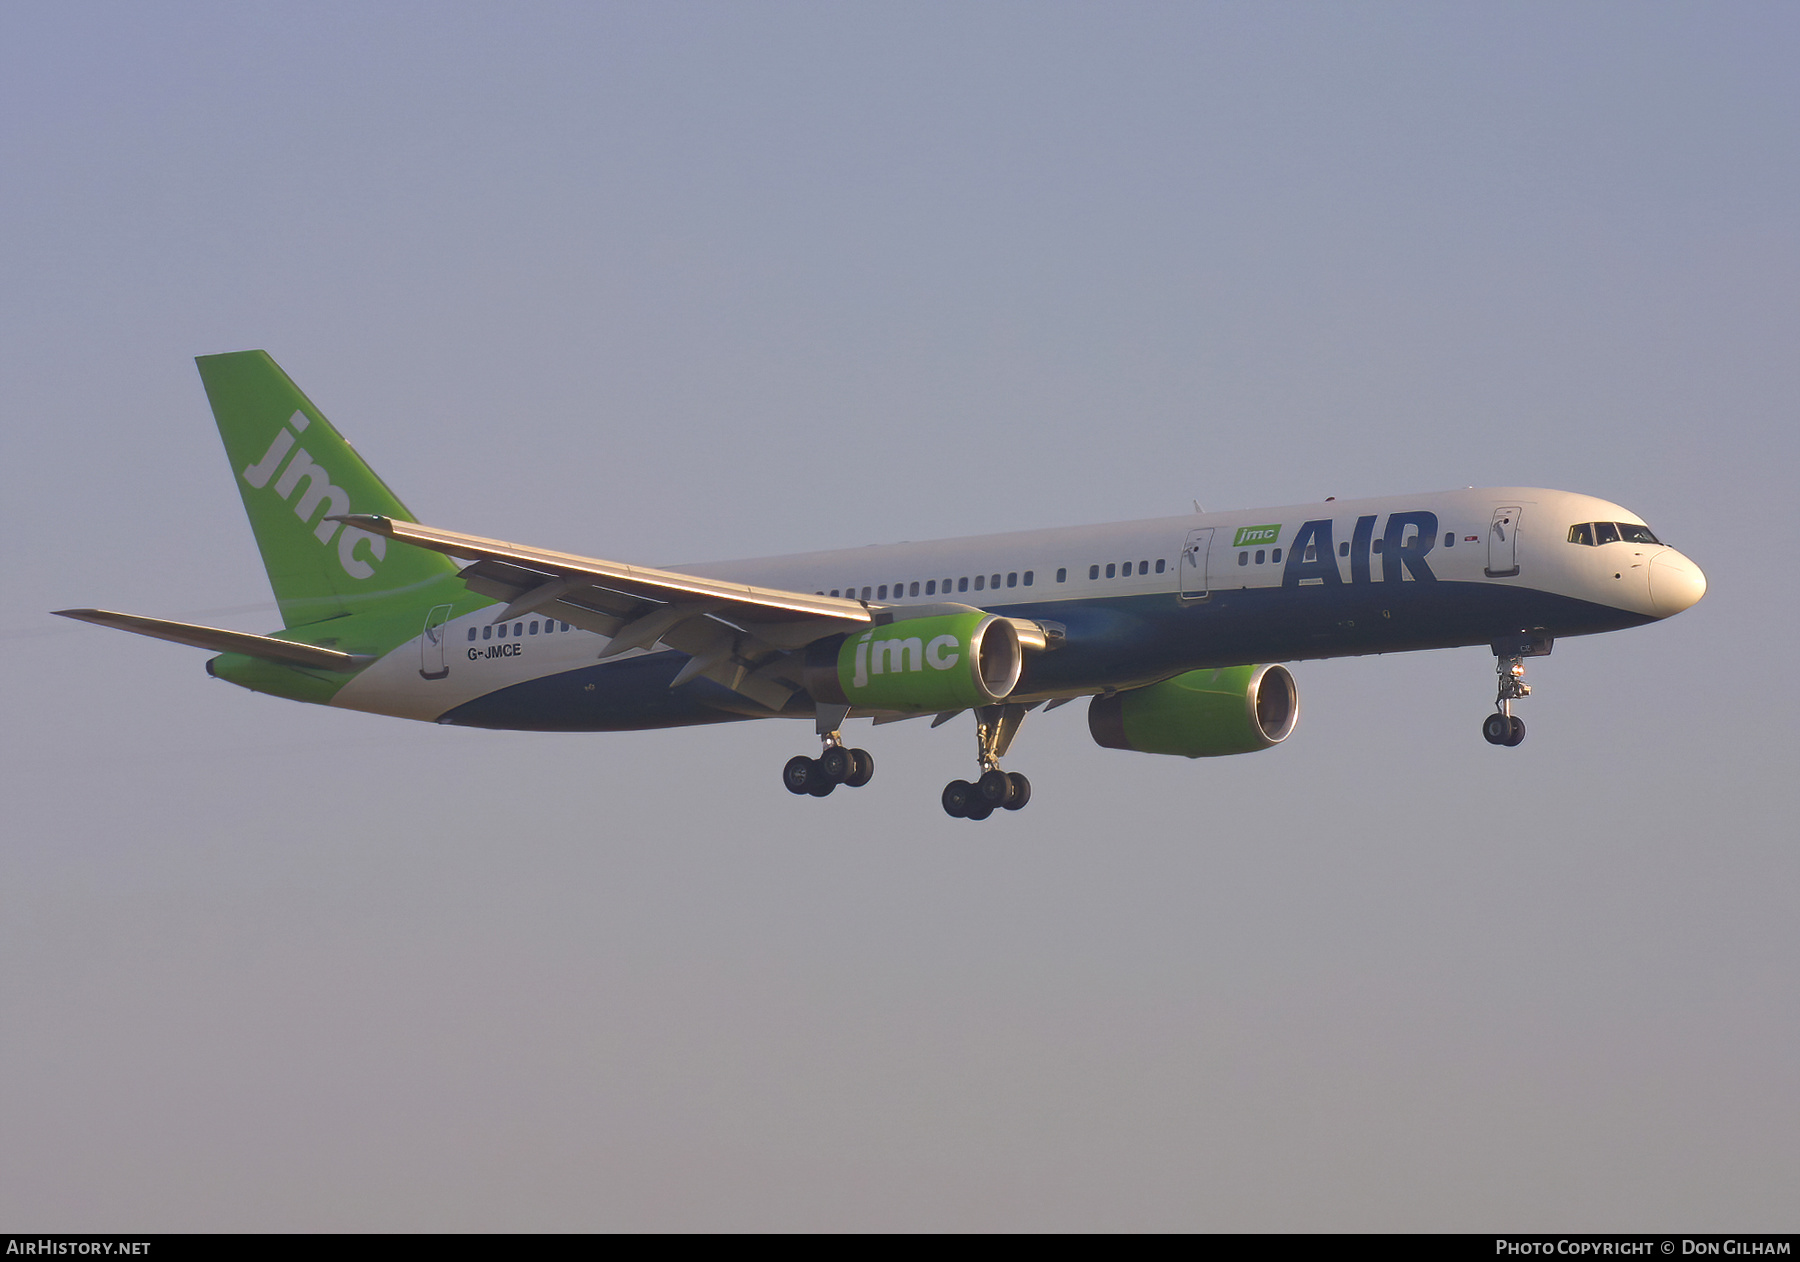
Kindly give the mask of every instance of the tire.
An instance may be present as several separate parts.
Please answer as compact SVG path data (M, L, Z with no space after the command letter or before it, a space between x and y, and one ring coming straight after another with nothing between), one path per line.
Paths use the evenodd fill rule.
M1512 729L1511 725L1513 721L1507 716L1497 712L1487 716L1483 721L1482 730L1484 738L1488 743L1495 745L1505 745L1510 737Z
M817 775L809 786L808 792L815 797L822 798L830 795L837 786L836 782L826 778L822 775Z
M966 817L972 820L983 820L989 817L994 811L995 807L977 798L970 806Z
M1013 772L1007 774L1012 787L1012 795L1005 804L1004 809L1015 811L1022 809L1029 801L1031 796L1031 786L1029 780L1021 773Z
M968 816L970 807L974 801L974 788L968 781L955 780L946 785L941 795L941 803L946 813L954 818L963 818Z
M846 782L854 769L855 764L850 751L840 746L829 746L823 750L817 761L821 775L834 785Z
M865 750L853 748L850 752L852 759L852 769L844 782L847 787L859 788L867 784L874 774L875 762L872 756Z
M1525 736L1525 726L1520 718L1513 716L1510 721L1510 730L1509 734L1503 743L1509 747L1515 747L1522 743Z
M812 791L814 760L803 755L790 759L784 767L782 777L784 785L792 794L803 795Z
M977 798L992 808L1003 807L1013 796L1013 785L1007 773L998 769L985 772L975 784Z

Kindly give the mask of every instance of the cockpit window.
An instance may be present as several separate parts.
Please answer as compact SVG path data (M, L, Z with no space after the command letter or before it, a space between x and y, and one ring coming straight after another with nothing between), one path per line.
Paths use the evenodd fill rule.
M1591 546L1621 541L1662 547L1660 540L1645 526L1632 523L1597 522L1572 525L1569 529L1568 542Z

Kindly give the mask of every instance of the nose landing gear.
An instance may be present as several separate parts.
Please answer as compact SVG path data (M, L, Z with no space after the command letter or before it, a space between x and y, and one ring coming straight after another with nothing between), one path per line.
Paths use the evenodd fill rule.
M1482 724L1483 736L1492 745L1515 746L1521 743L1525 734L1525 726L1520 718L1503 712L1497 712L1486 717Z
M1482 723L1483 738L1493 745L1516 747L1524 740L1525 726L1522 720L1511 713L1511 703L1530 695L1531 687L1522 680L1525 673L1524 657L1545 656L1551 652L1554 640L1549 637L1524 635L1494 642L1492 647L1497 659L1498 686L1496 700L1496 713L1487 716Z
M1015 704L980 707L975 711L978 760L983 772L976 781L953 780L942 791L941 803L946 813L954 818L986 819L997 809L1019 811L1030 801L1031 784L1023 774L1001 770L998 762L1007 752L1030 706Z

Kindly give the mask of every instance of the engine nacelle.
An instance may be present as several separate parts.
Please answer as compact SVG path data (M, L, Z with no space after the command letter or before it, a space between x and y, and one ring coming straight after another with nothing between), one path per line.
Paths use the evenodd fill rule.
M831 658L809 657L805 684L815 700L866 709L924 713L959 710L996 703L1010 694L1020 677L1024 658L1018 632L1008 619L975 611L963 613L899 620L844 639Z
M1298 715L1297 689L1291 674L1279 664L1192 671L1154 685L1094 698L1089 711L1089 727L1095 741L1104 747L1193 758L1251 752L1277 745L1293 731Z

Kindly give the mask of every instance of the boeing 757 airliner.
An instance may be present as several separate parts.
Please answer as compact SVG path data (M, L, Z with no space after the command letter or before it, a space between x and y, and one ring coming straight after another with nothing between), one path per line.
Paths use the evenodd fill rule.
M821 796L870 781L874 759L840 739L847 719L974 716L979 776L946 785L941 803L950 816L977 819L1027 804L1030 782L1000 766L1027 712L1087 697L1092 738L1106 748L1195 757L1253 752L1284 742L1299 716L1296 683L1279 661L1485 644L1498 658L1498 696L1481 729L1490 744L1516 747L1525 731L1511 704L1529 693L1523 659L1549 653L1556 638L1624 629L1679 613L1703 596L1702 571L1623 507L1585 495L1512 486L1218 513L654 569L482 538L419 523L264 351L204 356L196 361L285 626L265 636L85 608L62 615L215 651L209 674L261 693L414 719L487 728L574 731L630 730L778 716L813 720L823 750L788 761L782 779L791 793Z

